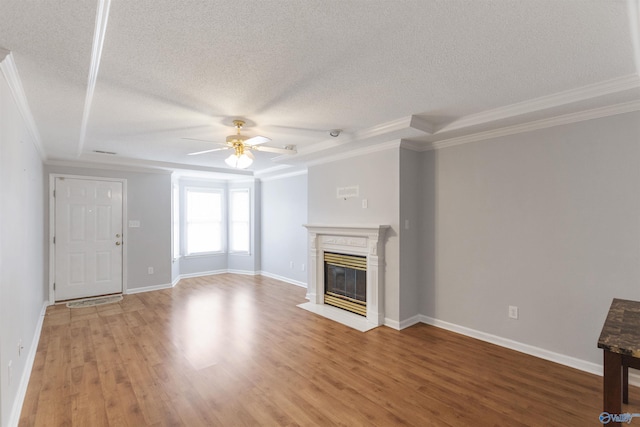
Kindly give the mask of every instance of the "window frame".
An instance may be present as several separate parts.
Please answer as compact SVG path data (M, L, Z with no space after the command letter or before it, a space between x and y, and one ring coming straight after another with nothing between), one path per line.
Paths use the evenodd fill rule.
M223 189L206 187L190 186L184 186L184 196L183 200L184 208L182 222L182 239L183 245L182 250L183 256L187 258L224 254L226 253L226 238L226 218L225 193ZM196 252L189 252L189 201L189 192L202 193L211 193L218 194L220 199L220 219L219 223L220 229L220 250Z
M181 193L179 184L174 182L172 186L172 258L174 262L180 258L183 254L182 237L182 215L181 211L182 205L180 195Z
M229 236L228 241L228 253L236 255L251 255L252 251L253 233L252 231L253 213L252 192L250 187L229 188L229 201L228 212L227 231ZM248 201L248 212L246 224L248 237L247 250L235 250L232 248L233 236L233 226L236 222L233 217L234 212L233 199L233 193L246 193Z

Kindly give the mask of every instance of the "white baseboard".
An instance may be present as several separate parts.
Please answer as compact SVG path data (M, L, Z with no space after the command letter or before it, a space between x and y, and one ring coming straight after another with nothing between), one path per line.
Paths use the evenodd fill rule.
M512 340L469 328L433 318L423 315L418 315L402 322L402 324L409 323L417 317L420 322L434 326L497 345L557 363L563 365L600 376L603 376L603 365L583 360ZM629 383L636 386L640 386L640 375L629 372Z
M255 276L260 274L260 273L256 271L240 270L230 269L228 269L224 272L232 274L246 275Z
M229 272L225 269L224 270L204 271L206 272L191 273L181 274L178 276L178 280L186 278L201 277L205 276L222 274Z
M416 315L404 320L400 322L400 328L398 329L404 329L411 326L422 322L422 315Z
M151 286L134 288L130 288L126 290L125 294L133 294L153 291L172 288L176 285L172 283L166 283L168 284L155 285Z
M271 273L264 271L260 271L259 274L263 276L281 281L297 286L305 288L307 288L307 284L304 282L299 281L282 276Z
M278 280L301 287L306 288L306 283L297 281L292 279L277 275L262 271L237 270L233 269L226 269L222 270L218 270L183 274L179 275L172 283L127 289L125 294L133 294L171 288L176 286L181 279L200 277L223 274L234 274L254 276L260 275Z
M47 307L50 305L48 301L44 301L41 310L29 351L25 363L24 370L21 377L16 396L9 418L8 427L18 427L22 408L25 399L30 377L33 367L46 312Z

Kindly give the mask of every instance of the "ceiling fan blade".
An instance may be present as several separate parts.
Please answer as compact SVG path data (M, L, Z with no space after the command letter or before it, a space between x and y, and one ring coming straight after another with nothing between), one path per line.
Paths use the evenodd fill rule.
M206 140L194 138L190 138L184 137L180 139L187 140L189 140L203 142L218 144L223 144L227 145L225 143L215 142L217 141Z
M222 148L219 148L207 150L196 152L189 153L186 155L197 155L212 152L218 151L225 150L229 149L231 147L226 147Z
M251 148L256 150L257 151L269 152L281 154L296 154L297 152L296 148L291 149L285 148L280 148L265 146L252 146Z
M253 154L250 150L246 150L245 152L244 150L244 154L246 154L251 160L255 160L255 156Z
M244 141L244 144L253 146L265 143L271 141L271 139L267 137L261 136L255 136Z

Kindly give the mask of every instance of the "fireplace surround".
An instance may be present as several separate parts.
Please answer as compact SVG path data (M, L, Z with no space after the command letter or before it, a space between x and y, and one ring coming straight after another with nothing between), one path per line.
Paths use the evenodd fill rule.
M363 226L334 226L309 224L305 226L309 233L309 281L307 289L307 298L309 302L298 305L302 308L364 332L374 328L384 323L384 249L385 235L389 225ZM366 316L341 309L325 303L325 253L341 254L366 257Z

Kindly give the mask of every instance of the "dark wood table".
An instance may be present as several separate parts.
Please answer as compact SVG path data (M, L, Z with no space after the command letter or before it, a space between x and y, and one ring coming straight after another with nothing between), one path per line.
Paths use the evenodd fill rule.
M603 411L609 414L622 414L622 402L628 403L628 367L640 368L640 302L614 298L601 332L598 342L598 348L603 348L604 358L603 406ZM612 422L607 425L621 425L617 422Z

